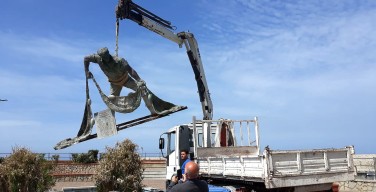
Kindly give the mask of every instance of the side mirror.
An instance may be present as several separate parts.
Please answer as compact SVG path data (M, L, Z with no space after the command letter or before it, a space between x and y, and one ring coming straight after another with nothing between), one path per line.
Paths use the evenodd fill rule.
M159 141L159 149L164 149L164 145L165 141L164 138L160 138Z

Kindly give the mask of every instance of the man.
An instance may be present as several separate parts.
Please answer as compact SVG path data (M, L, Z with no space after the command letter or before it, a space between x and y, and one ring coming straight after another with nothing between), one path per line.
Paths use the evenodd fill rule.
M187 163L191 161L188 157L189 153L188 151L183 149L180 154L181 156L181 162L183 162L181 166L182 175L183 174L185 174L185 167Z
M191 161L187 163L185 168L186 172L182 183L177 184L178 180L176 176L173 176L170 184L167 189L167 192L207 192L209 191L208 184L204 181L198 179L199 173L199 167L195 162Z
M98 50L96 54L89 55L84 57L84 61L85 71L88 78L90 78L89 70L89 66L90 62L97 63L101 69L107 77L110 84L111 89L110 90L110 94L109 98L113 98L115 96L119 96L123 86L124 86L133 90L136 91L137 87L137 84L144 84L144 82L139 76L136 71L132 68L124 58L117 57L113 57L109 52L107 46Z

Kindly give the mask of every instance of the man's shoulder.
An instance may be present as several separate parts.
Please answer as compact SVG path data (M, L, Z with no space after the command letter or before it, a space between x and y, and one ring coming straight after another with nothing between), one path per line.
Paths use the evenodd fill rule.
M182 168L185 169L185 165L192 160L189 159L189 158L185 160L182 165Z
M197 185L204 186L208 186L207 182L203 180L196 179L192 181Z
M208 184L204 181L194 179L196 180L190 180L180 184L178 184L173 188L175 192L176 191L181 191L183 190L188 191L196 191L200 192L204 191L204 192L208 191Z
M194 183L190 182L183 182L185 183L180 183L176 185L175 185L173 189L177 191L179 191L179 189L190 189L192 187L196 186Z

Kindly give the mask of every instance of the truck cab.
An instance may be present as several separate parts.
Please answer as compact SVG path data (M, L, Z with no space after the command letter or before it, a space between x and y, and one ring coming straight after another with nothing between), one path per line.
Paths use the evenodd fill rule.
M160 136L159 144L163 157L166 158L166 178L167 186L170 181L172 176L175 174L179 174L179 170L181 169L182 161L180 155L181 150L185 150L189 151L189 156L191 160L197 161L201 156L206 155L202 153L210 154L216 151L221 151L222 154L225 148L230 154L233 149L239 149L234 147L243 145L243 141L248 149L252 148L255 155L259 155L258 138L258 130L257 117L253 120L234 121L226 119L212 120L197 120L193 116L193 122L188 124L174 126ZM256 134L254 134L252 138L250 131L252 122L255 123L254 129ZM236 123L240 125L241 130L235 131ZM243 138L243 132L249 137ZM236 140L238 136L240 139Z
M194 161L195 155L195 138L199 138L197 140L197 147L202 147L204 142L203 139L203 133L202 124L197 124L196 127L197 131L195 136L194 133L194 127L192 123L189 124L179 125L171 128L160 136L159 147L161 149L163 157L166 158L166 172L167 170L166 179L169 182L174 174L177 174L180 169L183 163L181 159L180 154L181 150L185 150L189 151L189 158ZM214 140L216 134L217 126L216 124L211 124L211 140L215 141Z

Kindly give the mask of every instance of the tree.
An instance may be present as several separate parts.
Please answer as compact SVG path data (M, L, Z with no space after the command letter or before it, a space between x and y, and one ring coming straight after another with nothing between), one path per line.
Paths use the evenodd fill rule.
M89 150L88 153L72 154L72 161L76 163L94 163L98 162L98 150Z
M141 182L143 178L142 175L144 170L141 163L141 159L137 151L138 146L128 139L120 143L118 142L114 148L106 147L106 153L101 156L102 157L97 168L96 182L97 190L100 191L114 191L112 190L128 192L139 191L143 190Z
M12 149L12 154L4 159L4 160L0 165L0 191L4 192L17 191L24 191L41 192L46 191L56 184L51 173L54 167L54 164L44 159L44 156L32 153L31 151L25 148L20 148L16 147Z

